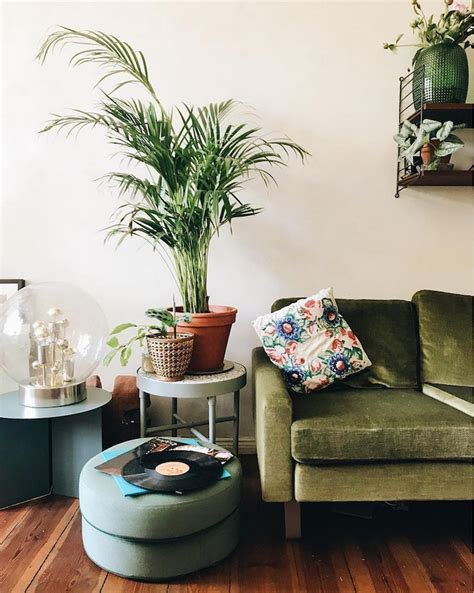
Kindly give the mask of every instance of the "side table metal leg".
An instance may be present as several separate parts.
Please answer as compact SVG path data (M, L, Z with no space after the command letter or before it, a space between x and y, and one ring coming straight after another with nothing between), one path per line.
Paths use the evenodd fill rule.
M140 437L143 438L146 436L146 394L141 390L139 390L140 413Z
M177 424L177 419L175 418L175 414L177 414L178 410L178 399L176 398L170 398L172 399L171 404L171 424ZM171 432L172 437L176 437L177 435L177 430L173 429Z
M209 443L215 443L216 413L216 396L211 396L213 397L208 397L209 417Z
M240 411L240 391L236 391L234 394L234 415L235 417L233 425L233 452L235 456L238 456L239 450L239 433Z

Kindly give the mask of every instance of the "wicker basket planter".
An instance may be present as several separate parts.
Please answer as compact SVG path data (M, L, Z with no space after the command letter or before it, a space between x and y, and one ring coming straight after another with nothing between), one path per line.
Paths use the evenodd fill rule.
M147 336L147 350L155 372L160 380L171 382L182 380L189 366L192 355L194 338L192 334L182 333L178 333L175 339L171 333L166 337Z

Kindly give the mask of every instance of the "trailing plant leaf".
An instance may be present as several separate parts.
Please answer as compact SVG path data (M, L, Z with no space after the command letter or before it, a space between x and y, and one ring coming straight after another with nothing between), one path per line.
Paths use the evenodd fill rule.
M119 340L118 340L117 336L114 335L114 336L110 338L107 342L107 345L112 348L116 348L119 344Z
M440 140L444 140L448 137L452 130L454 126L454 125L452 121L445 121L438 130L436 134L436 138Z
M117 353L117 350L113 350L109 352L108 352L103 361L104 366L108 366L110 364Z
M110 333L112 335L114 335L120 333L132 327L136 327L135 324L131 323L125 323L117 325L115 328L114 327Z
M441 122L429 119L424 119L421 124L421 128L425 133L429 133L430 134L435 131L441 128L442 126Z
M444 157L454 153L461 148L462 148L463 144L462 142L454 142L445 140L441 143L435 152L436 157Z

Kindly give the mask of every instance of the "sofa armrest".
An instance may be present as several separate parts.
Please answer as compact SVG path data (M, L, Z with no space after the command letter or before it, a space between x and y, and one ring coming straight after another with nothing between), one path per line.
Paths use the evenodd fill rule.
M288 502L294 498L293 479L294 470L291 449L292 402L279 370L268 358L263 348L256 348L253 352L252 364L253 368L254 402L257 452L259 467L263 500L270 502Z

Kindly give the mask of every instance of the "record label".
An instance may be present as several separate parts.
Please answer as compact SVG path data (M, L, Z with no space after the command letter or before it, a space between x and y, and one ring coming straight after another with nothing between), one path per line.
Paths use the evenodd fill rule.
M190 470L190 466L188 464L178 461L170 461L158 464L155 469L156 472L164 476L173 476L182 475L186 473Z

